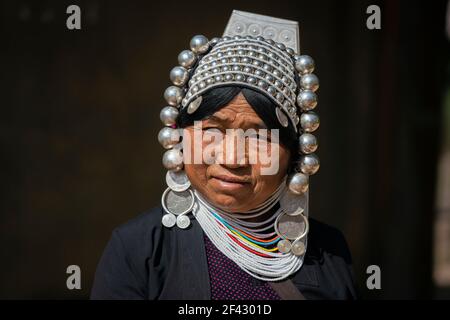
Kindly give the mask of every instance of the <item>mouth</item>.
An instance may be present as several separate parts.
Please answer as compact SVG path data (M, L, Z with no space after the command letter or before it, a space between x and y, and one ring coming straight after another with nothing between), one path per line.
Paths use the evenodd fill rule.
M250 185L250 181L248 179L227 175L215 175L211 177L212 183L213 183L220 189L227 190L231 191L240 189Z

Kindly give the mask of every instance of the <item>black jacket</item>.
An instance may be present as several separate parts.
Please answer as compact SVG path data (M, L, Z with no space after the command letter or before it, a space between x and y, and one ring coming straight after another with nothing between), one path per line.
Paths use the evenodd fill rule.
M162 208L155 208L144 213L115 229L98 265L90 299L207 299L211 299L209 276L202 229L195 219L191 219L192 224L188 229L182 230L176 227L169 229L161 226ZM345 240L340 231L310 218L310 230L308 236L308 245L303 266L291 279L307 299L354 299L356 295L353 283L353 275L351 265L351 257Z

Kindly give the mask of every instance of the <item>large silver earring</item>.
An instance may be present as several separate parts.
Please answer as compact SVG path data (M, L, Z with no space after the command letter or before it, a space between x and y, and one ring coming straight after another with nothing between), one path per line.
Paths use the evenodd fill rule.
M283 212L276 219L274 225L275 231L281 239L277 244L278 250L283 253L291 253L297 256L302 256L305 252L305 243L306 237L309 231L309 225L308 218L302 213L294 215L289 215Z

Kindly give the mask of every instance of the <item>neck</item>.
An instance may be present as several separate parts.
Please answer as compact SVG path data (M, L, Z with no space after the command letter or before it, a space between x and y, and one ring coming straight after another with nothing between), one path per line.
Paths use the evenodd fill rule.
M269 211L264 214L260 216L255 217L247 219L245 219L246 221L253 222L261 222L268 219L269 217L273 215L278 208L277 205L274 205Z

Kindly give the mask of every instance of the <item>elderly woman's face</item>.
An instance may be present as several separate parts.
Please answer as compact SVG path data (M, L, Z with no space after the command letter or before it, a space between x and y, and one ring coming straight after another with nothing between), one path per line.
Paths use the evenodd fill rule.
M245 161L237 163L237 147L231 152L226 150L227 143L223 142L224 154L222 158L215 153L212 161L208 164L204 161L200 164L185 164L185 171L191 182L192 186L214 205L225 210L233 212L243 212L253 209L266 200L279 186L287 172L290 156L289 150L282 145L269 140L267 146L269 154L275 146L279 150L277 158L270 161L278 161L278 170L270 174L262 174L261 168L268 168L267 162L261 163L259 156L257 161L249 161L249 153L256 151L248 148L248 137L245 153ZM246 100L241 92L227 105L202 122L202 134L212 131L220 132L225 136L226 129L240 129L244 130L251 129L257 130L266 127L263 121L255 112ZM188 135L193 142L196 129L193 125L184 129L184 135ZM194 141L191 145L191 154L195 153L193 147L199 143ZM232 156L236 161L223 161ZM209 143L202 141L203 148Z

